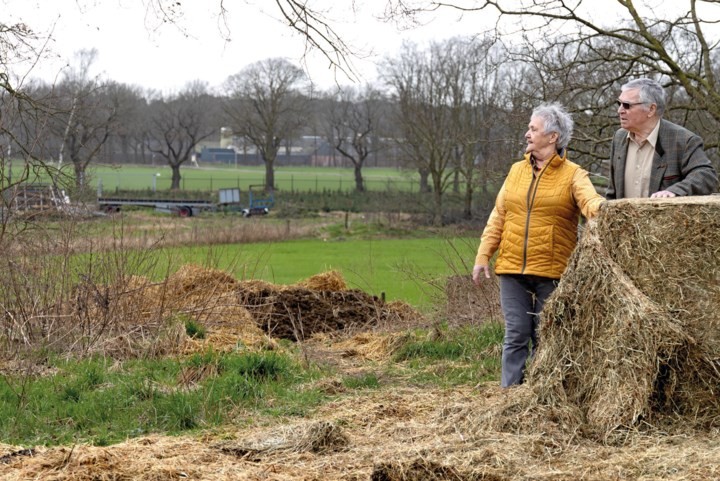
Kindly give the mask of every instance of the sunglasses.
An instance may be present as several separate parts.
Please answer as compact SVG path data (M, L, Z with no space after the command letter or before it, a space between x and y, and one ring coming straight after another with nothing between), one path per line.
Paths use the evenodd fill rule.
M616 102L615 102L618 107L622 106L623 110L628 110L633 106L641 104L643 104L646 102L638 102L634 103L619 101L621 100L616 100Z

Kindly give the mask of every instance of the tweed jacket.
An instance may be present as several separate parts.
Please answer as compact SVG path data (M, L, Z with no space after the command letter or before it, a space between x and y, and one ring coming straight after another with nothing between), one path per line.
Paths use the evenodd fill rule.
M716 192L718 185L717 173L704 151L702 138L686 129L669 121L661 119L655 152L652 163L649 190L650 194L664 190L670 191L679 196L694 195L706 195ZM628 146L628 130L620 129L614 134L610 156L610 175L606 195L607 200L625 198L625 187L624 183L626 159Z

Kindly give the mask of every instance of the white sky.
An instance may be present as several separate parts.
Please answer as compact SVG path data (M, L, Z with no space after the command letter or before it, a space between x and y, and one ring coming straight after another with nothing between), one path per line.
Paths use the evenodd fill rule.
M51 34L54 41L47 46L54 56L41 62L30 71L30 76L52 81L80 49L96 48L99 52L93 73L121 82L168 92L180 90L189 82L196 79L204 80L212 87L220 86L226 78L253 62L272 57L284 57L300 64L305 48L303 39L278 20L279 13L274 0L225 0L225 6L230 9L226 27L217 16L220 0L185 0L181 2L184 15L178 23L184 30L184 34L176 25L158 24L157 17L147 10L143 0L0 0L4 23L22 21L41 34ZM336 31L353 47L368 54L366 59L354 59L354 65L365 81L375 80L374 64L384 56L396 54L404 39L420 42L439 40L457 35L480 33L495 22L489 13L472 13L461 17L457 12L447 9L441 10L423 19L424 26L403 30L374 18L382 13L387 0L311 0L312 5L325 4L333 7L328 13ZM336 79L325 58L315 51L307 55L306 67L311 79L322 88L331 87ZM590 4L606 14L608 19L617 19L616 3L610 0L591 0ZM658 6L656 11L685 5L685 0L647 0ZM22 66L15 73L21 75L29 71L29 66ZM340 83L350 83L342 74L336 80ZM355 2L356 12L347 10Z

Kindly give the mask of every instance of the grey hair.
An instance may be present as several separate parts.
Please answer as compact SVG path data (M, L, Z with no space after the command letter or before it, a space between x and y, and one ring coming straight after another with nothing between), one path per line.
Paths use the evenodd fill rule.
M666 95L665 91L659 82L649 78L640 78L626 82L621 88L621 92L630 89L637 89L639 92L640 103L649 104L655 103L658 116L662 116L666 107Z
M557 132L558 136L557 145L558 150L563 149L567 147L572 136L574 124L571 116L560 103L550 103L548 104L542 104L533 110L532 116L542 118L544 122L544 129L545 133Z

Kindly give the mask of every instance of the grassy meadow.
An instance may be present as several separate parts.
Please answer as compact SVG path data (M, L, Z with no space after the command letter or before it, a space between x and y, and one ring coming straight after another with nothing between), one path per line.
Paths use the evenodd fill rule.
M340 272L350 288L359 289L379 297L384 294L387 300L402 300L422 310L426 310L442 296L445 277L455 274L469 274L476 247L470 239L448 239L440 237L409 239L304 239L281 242L241 244L174 248L168 251L166 258L175 264L183 263L209 264L214 267L226 270L239 279L259 279L282 285L293 284L310 276L332 270ZM161 272L172 271L174 266L159 266Z
M225 188L238 188L245 192L252 186L264 186L265 172L264 166L244 166L232 167L210 166L195 167L189 164L181 166L181 190L193 190L212 191ZM116 190L168 190L171 182L171 169L167 166L141 166L133 165L111 166L93 166L88 173L93 186L101 185L103 192L112 192ZM353 170L346 168L290 166L275 168L275 183L278 190L302 192L343 191L352 191L355 187ZM374 168L368 167L363 169L363 176L368 190L386 190L417 191L418 186L416 173L389 168Z

